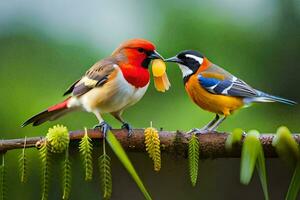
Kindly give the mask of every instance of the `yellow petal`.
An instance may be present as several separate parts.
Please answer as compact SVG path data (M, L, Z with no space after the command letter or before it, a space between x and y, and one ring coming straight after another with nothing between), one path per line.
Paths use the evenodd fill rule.
M170 88L170 83L169 81L166 73L165 72L162 76L158 77L154 77L154 81L155 87L158 91L163 92L164 92Z
M160 91L161 92L165 92L164 82L163 81L162 77L154 77L154 82L156 90Z
M170 90L169 89L171 85L169 81L168 77L166 73L164 73L162 77L164 85L164 89L166 90Z
M155 59L154 61L153 59L152 66L152 70L153 76L157 77L161 77L166 71L166 66L164 61L160 59Z

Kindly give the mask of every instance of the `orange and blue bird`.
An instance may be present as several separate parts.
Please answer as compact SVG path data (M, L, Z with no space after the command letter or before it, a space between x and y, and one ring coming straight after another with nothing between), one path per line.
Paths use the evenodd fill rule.
M186 50L179 53L175 56L164 60L167 62L173 62L178 64L182 72L185 88L189 96L193 101L196 104L203 109L212 112L216 114L215 118L201 129L192 129L191 132L202 134L211 131L215 131L218 127L227 117L240 108L247 106L255 102L278 102L291 105L297 104L294 101L271 95L253 88L242 80L233 75L222 68L211 62L199 52L194 50Z

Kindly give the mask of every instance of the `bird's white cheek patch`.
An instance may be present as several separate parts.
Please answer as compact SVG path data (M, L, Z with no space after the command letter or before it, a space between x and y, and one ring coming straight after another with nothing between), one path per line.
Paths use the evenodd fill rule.
M203 62L203 58L193 55L189 54L187 54L186 57L188 57L192 58L198 62L200 66Z
M182 72L183 77L189 76L189 75L193 74L193 71L186 66L181 64L178 64Z

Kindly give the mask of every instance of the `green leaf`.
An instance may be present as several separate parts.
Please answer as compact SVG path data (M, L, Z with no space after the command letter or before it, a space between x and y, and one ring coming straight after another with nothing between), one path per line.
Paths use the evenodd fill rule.
M268 200L269 200L268 188L267 183L267 179L265 163L265 159L263 149L260 143L259 148L260 146L259 150L256 163L256 168L260 179L264 194L265 199Z
M226 140L225 145L226 150L230 151L232 149L233 145L240 142L242 138L244 131L242 129L236 128L238 129L234 129L232 133L229 135L228 136Z
M300 186L300 161L298 161L292 178L288 191L287 195L285 199L288 200L296 200L299 192Z
M292 167L294 167L299 159L300 158L300 154L298 145L294 138L293 138L291 133L287 127L281 126L283 127L278 128L276 135L273 140L272 144L276 149L276 151L280 158L286 162L286 163Z
M189 142L188 147L188 154L189 166L189 170L192 186L195 186L197 181L198 174L198 170L199 154L199 142L198 137L194 134L193 134Z
M136 172L131 162L128 157L123 148L119 142L116 138L111 131L108 131L106 138L106 139L108 143L112 149L123 165L132 177L147 200L151 200L152 199L150 195L144 186L144 185Z
M249 184L253 174L255 166L257 170L261 183L265 199L269 200L266 171L265 163L265 159L263 149L259 139L259 132L255 130L250 130L252 131L249 131L244 141L243 148L242 146L241 168L240 177L241 183L245 184Z
M259 138L258 140L259 135L258 131L252 130L253 131L249 131L244 141L243 148L242 146L241 164L240 179L241 183L245 184L247 185L250 181L252 177L254 171L256 160L258 156L260 149L260 143Z
M294 173L290 184L286 198L286 200L292 200L296 199L299 191L300 185L300 154L299 147L297 143L293 137L291 133L287 127L281 126L283 127L278 128L276 135L273 140L272 144L276 149L276 151L280 158L286 162L286 163L292 167L296 165Z

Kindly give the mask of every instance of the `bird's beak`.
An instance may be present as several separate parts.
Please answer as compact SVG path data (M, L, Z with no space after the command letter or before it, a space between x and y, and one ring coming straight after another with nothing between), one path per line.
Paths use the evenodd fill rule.
M182 63L182 61L178 58L176 57L178 56L173 56L175 57L168 58L163 61L167 62L171 62L178 63Z
M148 57L148 58L153 59L160 59L164 60L164 59L158 52L154 50L155 51L152 51Z

